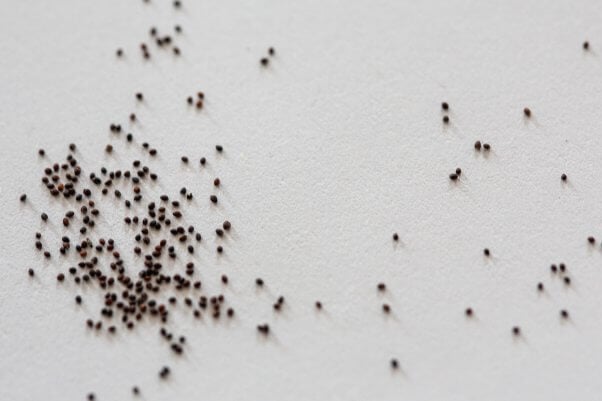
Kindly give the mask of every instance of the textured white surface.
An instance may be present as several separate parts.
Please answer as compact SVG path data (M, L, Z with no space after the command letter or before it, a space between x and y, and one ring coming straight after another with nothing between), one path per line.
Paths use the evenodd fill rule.
M100 401L131 399L130 386L140 385L144 400L400 400L533 400L600 399L602 356L602 253L585 242L588 235L601 236L602 102L602 3L595 1L429 1L184 1L183 11L173 11L169 1L59 1L0 1L0 92L1 178L0 359L0 400L81 400L92 390ZM199 212L196 221L207 238L223 214L233 222L236 232L223 261L214 259L212 238L200 254L201 277L209 289L218 291L217 277L225 271L233 283L225 293L238 312L231 324L198 323L187 316L176 316L177 333L187 334L188 354L178 361L159 338L157 326L142 326L132 334L122 333L112 340L86 332L84 319L97 315L99 296L90 291L82 308L74 306L72 283L57 287L55 275L63 266L58 257L46 265L33 247L33 232L42 229L47 242L59 242L61 208L50 200L38 181L44 164L35 154L43 146L53 161L63 159L69 142L78 143L78 159L90 170L140 157L161 173L161 191L175 193L184 182L194 189ZM141 62L137 45L147 39L150 26L169 31L176 22L182 24L181 59L158 55L149 63ZM135 145L129 148L108 133L109 123L125 121L134 110L142 123L130 129L139 143L146 140L161 151L158 161L148 161ZM132 237L120 225L122 206L104 211L102 227L119 242ZM211 214L206 199L214 174L224 181L223 207ZM549 274L550 263L566 262L574 284L569 290ZM180 155L210 157L210 172L181 168ZM207 94L206 108L199 115L186 108L185 98L199 89ZM259 69L258 60L272 44L278 55L268 70ZM256 337L255 324L268 321L275 334L268 342ZM450 101L452 126L442 129L440 101ZM492 143L493 150L487 159L472 150L475 139ZM275 317L270 305L278 294L286 295L287 309ZM459 165L463 170L462 183L453 187L446 176ZM172 380L160 383L156 372L166 363L172 368ZM379 310L385 298L395 313L387 320ZM525 332L522 340L513 340L510 328L517 323ZM258 294L252 282L263 276L268 290ZM225 156L216 160L212 147L219 142L226 148ZM402 371L392 375L389 358L398 357ZM526 123L521 114L523 106L530 106L535 118ZM116 157L106 158L101 150L111 141ZM571 323L559 322L561 308L571 311ZM467 306L474 307L476 318L469 322L462 313ZM391 290L381 297L374 288L380 280ZM145 106L135 105L134 92L145 92ZM43 227L38 216L47 210L53 223ZM313 309L313 301L321 299L326 311L318 315ZM392 246L391 233L400 232L403 245ZM580 44L589 38L593 51L584 54ZM119 46L127 52L123 62L113 56ZM548 288L543 296L534 291L539 280ZM30 197L25 207L17 201L23 191ZM487 246L494 256L487 262L481 252ZM29 266L37 270L35 281L26 277ZM561 186L559 176L566 171L570 183Z

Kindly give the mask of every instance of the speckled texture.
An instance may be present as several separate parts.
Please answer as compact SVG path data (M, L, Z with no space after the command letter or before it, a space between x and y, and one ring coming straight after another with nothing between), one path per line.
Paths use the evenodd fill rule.
M594 400L600 398L602 354L602 252L587 245L587 236L601 237L602 105L602 3L595 1L507 1L498 3L467 1L302 1L202 2L187 0L179 13L166 1L61 1L0 1L0 141L2 227L0 231L0 400L82 400L92 390L99 400L130 400L132 386L138 384L145 400L461 400ZM33 249L34 232L41 229L48 243L59 243L60 210L38 184L43 165L35 150L44 146L50 158L64 158L70 141L78 144L78 158L87 169L145 156L136 147L111 139L108 124L119 121L129 130L127 116L134 110L141 123L132 130L138 143L147 140L161 152L151 165L160 172L161 191L175 193L184 182L195 190L200 230L205 234L225 215L236 229L224 259L216 260L210 239L198 256L201 276L209 288L218 289L220 275L227 272L231 283L225 292L238 312L234 321L223 325L176 314L174 327L188 338L187 356L177 361L151 325L109 340L87 333L83 321L97 312L98 295L84 293L84 307L76 308L72 283L57 287L58 257L47 265ZM152 24L165 31L182 24L181 59L159 55L146 65L140 60L138 46ZM104 208L99 230L109 228L116 241L132 240L120 223L123 207ZM208 213L207 195L215 174L221 178L224 194L219 213ZM574 284L569 290L549 274L550 263L566 262ZM209 158L208 171L202 174L182 167L178 158L185 153L195 162L201 155ZM184 99L200 89L208 95L202 113L190 112ZM266 342L256 335L255 324L268 321L275 335ZM278 294L285 294L288 307L276 317L270 305ZM450 102L451 126L442 128L440 101ZM472 151L476 139L492 144L488 159ZM259 68L268 46L276 47L276 56L268 69ZM458 166L463 169L461 183L452 186L447 176ZM160 383L157 373L167 363L173 372L169 381ZM384 299L393 306L393 315L385 319L379 309ZM260 275L266 282L266 291L258 293L252 283ZM391 356L399 359L401 370L393 374L388 366ZM511 326L521 325L523 339L512 339ZM558 312L568 308L572 321L562 324ZM52 224L42 228L40 211L48 212ZM390 291L379 296L375 284L384 281ZM109 141L116 147L110 159L102 151ZM224 145L224 157L215 158L214 144ZM137 106L134 93L143 91L146 103ZM533 111L532 121L522 119L525 105ZM119 62L113 53L120 46L127 55ZM318 315L312 304L319 298L325 307ZM463 310L472 306L475 318L467 321ZM588 38L592 51L585 54L580 45ZM26 206L17 201L22 191L29 195ZM539 280L547 286L544 295L535 290ZM395 246L390 237L397 230L402 240ZM26 276L29 266L37 270L34 281ZM483 247L491 248L491 260L483 258ZM568 184L561 185L560 174L568 173Z

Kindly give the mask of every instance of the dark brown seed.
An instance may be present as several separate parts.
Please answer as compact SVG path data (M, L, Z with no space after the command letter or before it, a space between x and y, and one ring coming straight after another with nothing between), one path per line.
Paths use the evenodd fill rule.
M377 286L378 291L383 292L386 290L386 285L383 283L379 283Z
M399 240L399 236L398 233L394 233L392 237L394 241L398 242L397 241Z
M399 363L397 359L391 359L390 363L391 367L393 370L397 370L399 367Z
M260 287L262 287L264 285L264 281L260 278L257 278L255 281L256 285Z
M28 268L28 273L30 277L33 277L35 274L34 270L30 268L29 270Z
M588 242L593 245L594 243L595 245L595 238L593 236L589 236L588 238Z
M544 290L544 286L543 283L539 282L541 283L538 283L537 287L538 291L542 292Z
M109 144L110 145L107 145L105 149L106 153L112 153L113 149L113 146Z
M391 310L390 306L387 304L383 304L382 307L382 309L385 314L389 314Z
M589 50L589 43L590 42L586 41L584 42L583 42L582 46L584 50Z
M223 229L227 231L231 229L231 224L228 220L224 221L222 225Z
M528 118L532 117L531 116L531 110L527 107L523 109L524 115Z
M123 55L123 50L121 49L117 49L116 53L117 57L122 57Z
M269 59L264 57L260 59L260 63L263 67L267 67L269 63Z
M567 319L568 319L569 315L568 311L563 309L563 310L560 311L560 314L562 318Z
M220 246L217 246L217 253L221 254L222 252L223 254L223 248L220 244Z
M61 282L64 281L65 276L63 276L65 275L61 273L57 275L57 281Z
M473 312L472 308L467 308L465 311L466 316L468 317L472 317L473 313Z
M142 101L143 99L143 94L141 92L137 92L139 93L136 93L136 98L138 101Z
M561 176L561 180L565 182L566 182L568 177L567 176L567 175L563 173Z
M442 110L447 111L449 108L449 104L446 102L442 102L441 104Z
M41 219L44 221L47 221L48 219L48 215L46 213L42 213L41 215Z
M82 299L81 296L77 295L75 298L75 302L78 304L81 304L82 303Z
M220 145L216 145L215 147L217 152L220 153L224 152L223 151L223 147Z
M272 47L271 46L268 50L268 54L271 56L273 56L275 53L275 49Z
M477 140L474 145L475 150L480 151L481 149L481 142L478 140Z
M450 120L449 115L448 117L447 115L443 117L442 120L444 124L449 124Z
M450 180L455 181L458 179L458 175L455 173L453 173L449 175Z
M462 172L461 168L456 168L456 169L455 171L459 178L459 176L460 176Z
M512 329L512 331L515 336L519 336L521 333L520 327L516 326L515 325Z
M565 285L569 286L571 283L571 279L568 277L564 277L563 281L564 280Z
M490 256L490 250L487 248L486 247L483 251L484 255L488 257Z
M43 149L39 149L38 152L39 156L42 156L42 158L45 154L45 150Z
M315 304L316 309L321 310L322 308L322 303L320 301L316 301Z
M213 195L210 196L210 201L215 204L217 204L218 200L217 196Z
M22 194L20 197L20 201L23 202L25 202L27 198L27 195L26 194Z
M214 181L214 185L215 187L219 187L220 185L220 180L219 178L215 178Z
M488 143L484 143L483 146L483 147L485 151L489 151L491 147Z

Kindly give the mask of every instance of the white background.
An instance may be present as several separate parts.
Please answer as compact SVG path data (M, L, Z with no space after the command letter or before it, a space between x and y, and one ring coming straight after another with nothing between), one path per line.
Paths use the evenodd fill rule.
M587 235L602 236L602 112L602 3L595 1L335 1L183 1L183 9L175 12L170 1L73 0L69 1L0 1L1 264L0 269L0 400L82 400L93 390L99 400L130 400L132 385L140 386L144 400L473 400L598 400L602 391L602 253L586 244ZM64 227L59 223L64 209L49 197L39 180L47 162L64 160L69 142L78 144L77 156L87 174L103 165L123 167L137 157L161 174L159 192L174 194L185 182L196 194L193 221L207 238L196 267L209 293L223 292L238 314L232 323L196 322L188 315L175 313L174 332L188 336L186 356L175 359L152 323L112 338L87 332L83 321L97 316L102 293L84 290L84 305L77 308L72 298L80 291L70 282L57 286L55 276L69 266L55 252ZM176 22L182 25L179 60L152 47L153 60L143 63L138 48L152 26L170 34ZM104 204L98 229L130 250L132 234L120 224L125 208ZM223 259L215 258L212 230L225 217L235 225ZM34 232L40 229L56 256L47 264L34 248ZM206 200L215 175L223 179L222 204L216 213ZM573 285L568 289L548 272L550 263L566 262ZM184 99L199 90L206 92L206 108L200 113L189 110ZM136 144L130 146L107 131L113 121L135 134ZM139 148L143 140L158 148L161 157L150 161ZM440 101L451 103L451 127L442 127ZM256 324L269 322L274 334L265 342L256 334ZM257 63L271 45L278 53L267 70ZM286 297L286 310L276 316L270 306L280 293ZM473 151L477 138L493 146L489 158ZM459 165L463 171L461 183L451 186L447 175ZM165 363L173 370L170 380L162 383L156 374ZM256 276L266 280L267 290L258 293L253 283ZM389 301L395 313L386 319L379 307ZM225 290L217 282L222 273L228 274L232 284ZM398 357L402 370L392 374L388 360ZM521 325L523 339L512 339L511 326ZM210 167L202 173L196 162L207 155ZM130 127L126 116L135 111L141 123ZM378 295L375 284L386 281L389 293ZM325 304L324 313L316 313L312 305L317 298ZM571 322L560 322L559 309L571 312ZM178 158L185 153L194 161L184 169ZM137 106L133 95L142 90L146 103ZM531 122L521 116L526 105L534 111ZM111 142L116 154L107 158L102 149ZM226 148L220 159L212 148L217 142ZM476 317L467 321L463 309L473 307ZM394 247L390 234L398 231L402 242ZM593 50L585 54L580 45L587 38ZM47 226L39 221L42 210L51 216ZM547 287L544 295L534 290L540 280ZM127 53L122 61L114 56L119 46ZM34 281L25 274L30 266L38 272ZM47 149L46 161L37 156L39 146ZM23 191L29 195L25 206L17 200ZM482 248L490 247L493 257L486 261ZM560 174L568 173L569 183L561 185Z

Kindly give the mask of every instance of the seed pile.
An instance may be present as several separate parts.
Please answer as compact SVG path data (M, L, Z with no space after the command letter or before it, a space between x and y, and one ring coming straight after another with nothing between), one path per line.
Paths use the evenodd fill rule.
M103 303L97 314L84 320L83 324L90 330L112 336L121 331L134 331L140 325L156 325L160 336L175 356L186 353L186 337L169 330L170 314L176 308L187 310L192 318L199 319L207 316L215 320L236 318L236 312L223 292L207 293L198 275L199 267L195 258L206 236L215 234L217 244L213 251L218 258L227 252L225 241L235 228L228 218L210 230L211 234L203 233L199 227L184 222L196 213L199 206L192 202L197 196L214 210L220 205L220 191L225 184L219 176L211 177L211 193L195 194L192 188L182 187L177 194L163 194L155 198L148 189L161 179L160 173L136 158L118 168L108 168L102 165L90 171L78 161L76 144L69 144L64 160L50 160L45 149L39 149L38 154L43 166L40 179L49 196L48 200L64 207L64 213L59 216L42 212L39 217L44 224L60 223L65 229L57 249L47 246L43 233L35 232L32 247L47 259L60 258L61 270L55 273L58 284L73 283L76 293L72 295L76 305L85 304L84 292L89 296L102 295ZM142 59L148 60L156 54L182 55L176 41L183 31L181 25L175 25L172 33L160 33L156 26L149 29L150 40L139 44ZM115 202L123 213L123 224L130 230L133 247L118 242L108 233L98 232L97 225L107 207L115 210ZM225 152L222 144L216 144L212 155L181 155L180 162L201 170ZM110 140L134 142L133 133L125 134L121 124L114 122L109 125ZM551 276L561 279L565 286L571 286L571 278L565 263L550 265ZM185 98L190 109L202 110L206 101L205 92L197 90ZM477 140L474 144L474 152L486 155L491 151L491 144ZM278 314L288 306L285 297L280 294L271 307ZM441 102L442 124L450 125L450 104ZM260 66L266 69L277 52L270 46L266 56L260 58ZM271 330L269 323L261 322L255 326L259 336L270 336ZM462 183L463 171L457 166L449 175L451 182ZM140 148L153 159L160 151L143 141ZM168 380L171 373L169 366L163 366L157 371L160 380ZM222 289L231 284L232 278L222 273L218 282ZM380 309L384 315L394 315L392 305L381 302ZM98 153L113 155L117 152L113 144L109 143ZM476 318L477 313L473 307L465 307L465 318ZM519 325L509 328L513 337L524 335ZM394 357L388 361L392 370L400 370L400 362ZM389 290L383 281L376 285L377 293L385 293ZM531 108L523 107L524 119L534 119ZM135 265L127 265L123 257L126 253L134 257ZM495 259L489 248L483 248L483 256L489 260ZM562 320L570 319L569 310L561 309L559 315ZM137 102L145 102L145 95L140 91L133 96ZM547 291L542 281L534 286L539 294ZM115 52L118 59L126 58L126 52L120 47ZM26 268L29 279L36 278L36 268ZM256 278L253 284L258 288L265 287L264 279ZM326 307L317 299L312 306L318 311ZM135 113L129 113L129 121L133 124L139 121ZM27 193L18 196L21 203L29 203ZM592 235L586 239L590 246L596 246L596 239ZM130 389L135 396L142 392L137 385ZM392 241L400 243L399 233L392 233ZM173 8L183 8L181 1L173 1ZM96 393L88 393L87 399L96 400ZM589 52L589 42L583 42L582 48ZM561 181L567 182L568 176L562 172ZM128 155L120 154L120 160L125 161Z

